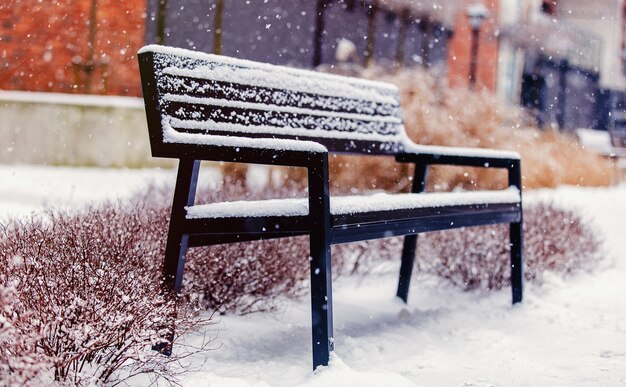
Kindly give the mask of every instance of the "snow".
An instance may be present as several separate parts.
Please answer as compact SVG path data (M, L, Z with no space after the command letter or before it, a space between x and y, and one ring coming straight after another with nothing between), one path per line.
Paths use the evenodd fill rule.
M345 132L333 131L322 129L310 129L287 127L278 127L266 125L243 125L225 122L217 122L209 119L205 121L183 120L171 117L164 117L163 122L164 132L164 140L167 142L184 142L188 141L184 137L180 137L178 141L173 141L174 132L179 133L174 128L208 131L219 131L235 133L263 133L268 135L289 136L293 137L300 136L314 138L356 140L364 140L385 142L393 143L402 137L400 136L356 131L352 132ZM212 140L200 140L199 137L197 141L209 141L210 144ZM209 137L209 136L197 133L202 137ZM224 142L223 145L228 146L229 142ZM234 135L228 138L235 138ZM292 141L301 141L299 140L289 140Z
M335 338L336 354L329 367L312 374L310 370L310 321L308 300L285 301L280 312L244 316L221 316L219 325L208 332L217 336L216 343L220 348L194 360L203 369L186 376L183 381L184 386L203 385L203 380L219 380L218 386L320 386L341 385L376 386L384 385L419 386L617 386L626 383L626 283L626 242L623 237L623 221L626 217L626 185L612 188L578 188L572 187L524 193L529 201L550 199L558 204L579 209L599 234L605 237L606 261L595 273L564 277L547 274L545 284L538 286L527 283L524 303L510 307L510 290L487 293L460 291L431 276L417 275L411 286L408 306L393 298L397 279L398 263L385 263L373 272L363 276L340 277L334 284Z
M402 147L407 152L493 158L519 159L519 154L515 152L472 148L456 148L420 145L412 142L406 134L400 115L397 87L390 84L283 67L169 47L151 45L140 49L140 53L153 52L162 104L165 111L171 102L184 104L174 112L162 113L163 142L228 145L228 137L210 139L211 135L196 133L179 133L177 129L192 129L198 131L219 131L244 134L254 132L295 138L299 136L349 141L362 140L381 142L383 147L397 148ZM227 95L228 99L208 97L206 87L197 80L215 80L232 84L260 87L261 89L234 88L230 86L215 85L216 90ZM241 110L245 113L223 112L221 108ZM298 145L285 143L280 145L292 149ZM240 143L247 140L242 138L231 141ZM232 144L232 146L253 146ZM336 109L346 109L345 113Z
M0 221L15 216L24 216L42 211L48 208L74 209L83 207L92 202L107 199L117 199L128 198L137 190L144 187L151 182L158 183L175 181L176 171L164 169L141 169L135 170L125 169L83 168L13 165L0 165Z
M485 293L461 291L432 276L416 275L412 283L407 306L394 298L399 262L386 262L365 275L339 277L334 283L335 354L328 367L311 372L309 302L307 298L282 300L278 311L240 316L229 315L216 317L218 324L185 339L190 345L202 340L204 333L213 337L215 350L186 359L191 370L181 376L182 386L254 387L281 386L511 386L623 386L626 381L626 240L623 236L626 216L626 183L616 187L604 188L565 187L524 193L526 202L549 199L560 205L579 210L596 232L604 238L605 262L594 273L565 277L547 274L543 285L526 284L524 303L511 307L509 290ZM119 170L13 166L0 166L0 214L27 214L51 204L74 208L93 200L128 196L136 188L151 181L174 181L174 170ZM131 385L150 385L146 379L133 381Z
M166 67L162 73L169 75L207 79L230 82L246 85L288 90L294 92L313 93L328 96L338 96L353 99L371 100L376 102L397 105L398 101L394 98L397 91L393 85L381 83L363 83L361 79L333 76L328 80L328 74L302 70L294 70L290 68L278 67L270 69L248 68L240 68L221 65L213 67L201 66L191 69L181 69L173 67ZM220 63L224 57L217 57L216 62Z
M429 154L446 155L466 157L480 157L489 158L508 159L519 160L521 156L518 152L483 148L476 148L456 147L429 145L416 144L405 135L402 137L402 143L406 152L413 152L419 154Z
M333 112L287 106L281 106L269 104L263 104L221 99L209 98L208 97L202 98L194 97L187 95L164 94L163 98L167 101L180 102L191 104L197 104L222 107L229 107L241 109L267 111L284 112L294 114L314 116L343 118L351 120L372 121L376 122L401 124L403 120L394 116L379 116L338 112Z
M401 141L404 129L400 115L397 87L389 84L284 67L162 46L148 46L141 49L140 53L153 52L162 114L162 127L151 130L163 130L163 142L229 145L225 137L213 139L203 139L214 136L206 131L243 134L252 132L293 138L302 137L320 137L320 141L330 138L346 141L364 140L381 143L381 149L385 147L392 148ZM293 143L282 143L286 150L300 147ZM226 95L218 98L207 95L208 87L213 88L214 95ZM194 129L197 133L177 133L179 129ZM207 84L201 80L217 81L221 82ZM181 107L169 109L172 105ZM247 141L237 139L233 142Z
M243 67L259 70L259 73L252 72L249 74L255 76L249 80L253 82L258 82L258 86L269 86L275 82L281 82L281 76L276 75L276 70L279 68L281 73L286 73L300 78L304 81L306 78L316 81L322 80L331 83L338 80L345 82L345 77L299 69L282 67L264 63L211 54L188 50L180 48L157 45L148 45L141 48L138 52L139 54L151 52L160 54L187 57L194 60L214 62L233 67ZM392 93L397 93L396 87L387 83L355 78L350 78L351 84L366 87L383 90ZM190 71L172 68L171 71ZM315 87L317 83L310 83ZM302 91L311 91L311 89L306 89ZM229 74L228 70L223 74ZM313 90L318 91L316 87Z
M326 148L317 142L288 139L260 138L254 138L231 136L223 136L213 135L209 136L199 133L193 133L179 132L173 128L169 120L164 118L162 122L163 132L163 140L167 143L179 143L231 147L235 147L259 149L265 149L279 151L283 151L287 150L320 153L327 152ZM184 122L177 121L182 124L184 128Z
M351 59L355 57L358 61L358 50L356 46L353 42L345 38L341 38L337 41L337 45L335 53L335 57L338 62L346 62Z
M438 207L459 205L509 203L520 203L519 189L511 188L505 190L495 191L483 191L415 194L384 194L340 196L330 198L330 212L334 215L415 208ZM241 201L214 203L191 206L187 207L187 218L259 217L264 216L301 216L308 215L308 199L304 198Z
M626 149L613 147L609 132L604 130L599 130L580 128L575 131L580 144L585 148L602 156L609 156L626 157Z

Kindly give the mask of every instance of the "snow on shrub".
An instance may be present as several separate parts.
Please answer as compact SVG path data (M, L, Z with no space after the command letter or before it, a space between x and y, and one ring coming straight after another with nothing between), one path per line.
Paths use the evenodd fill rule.
M167 219L138 201L126 205L103 204L78 214L50 211L45 217L13 222L4 227L0 241L0 285L11 284L14 288L4 288L13 297L8 305L3 295L2 323L8 322L8 350L2 350L2 355L14 358L14 352L19 352L21 343L25 343L30 353L43 360L37 364L51 363L51 370L44 376L41 372L24 374L25 379L42 377L74 385L87 385L95 383L114 383L148 371L154 376L171 379L175 376L168 364L178 360L177 355L168 358L150 350L151 345L160 342L164 336L165 318L171 315L175 306L164 299L159 288L161 267L163 238L154 238L160 232ZM178 307L177 332L182 333L200 324L185 307ZM9 364L2 372L0 384L8 384L22 372Z
M164 357L149 348L166 336L167 316L178 314L175 329L178 336L208 322L193 317L189 304L220 312L248 313L272 309L278 296L300 294L302 279L308 276L308 238L295 238L216 246L189 250L186 263L183 299L193 302L175 305L165 300L159 288L170 212L171 191L152 187L126 204L104 203L74 214L51 210L43 217L13 222L3 227L0 237L0 289L3 293L1 323L2 343L12 343L0 354L15 359L0 370L0 385L13 380L46 378L70 384L113 383L147 371L171 381L176 376L170 364L179 360L178 356ZM247 197L250 193L239 184L225 184L223 191L203 190L198 196L200 201L215 201ZM17 352L32 355L38 368L18 367ZM261 191L260 196L293 195L299 192L291 187ZM31 343L32 352L25 351L23 343ZM7 284L18 284L17 288L6 288ZM42 369L51 371L41 374Z
M52 364L51 359L43 354L37 351L36 343L39 338L38 332L27 332L27 334L21 334L18 327L32 317L32 312L24 310L16 291L15 284L8 285L3 281L0 285L0 385L17 386L32 385Z

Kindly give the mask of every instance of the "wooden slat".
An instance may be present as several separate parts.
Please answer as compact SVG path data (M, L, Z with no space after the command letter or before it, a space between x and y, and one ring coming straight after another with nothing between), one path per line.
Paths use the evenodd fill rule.
M403 128L397 91L393 86L351 78L335 76L212 56L188 57L165 53L155 53L154 62L161 123L166 122L175 131L208 135L304 139L319 142L332 152L387 154L402 151Z
M400 107L398 103L392 104L361 100L354 98L339 97L303 92L295 93L290 91L273 88L253 86L221 81L181 76L177 77L166 74L159 79L159 90L163 93L231 100L245 102L269 104L280 106L287 106L336 112L400 117Z
M412 208L399 210L365 212L350 214L341 214L332 216L332 226L344 226L357 225L362 226L368 223L383 222L391 220L414 219L427 218L432 219L440 217L470 216L474 216L478 214L490 214L514 212L521 213L520 203L493 203L489 204L450 205L439 207Z
M337 244L390 237L395 236L412 235L424 232L437 231L465 227L517 222L521 220L521 209L509 204L509 208L502 206L485 208L480 211L468 208L463 211L459 208L447 207L437 213L430 208L431 213L424 212L403 218L402 216L392 217L399 214L398 210L388 214L386 218L380 218L376 221L367 223L336 224L337 219L332 220L335 224L332 229L331 235L333 244Z
M401 124L395 117L393 122L385 122L374 117L370 120L345 117L335 117L277 111L239 108L218 105L219 101L207 101L207 104L176 102L168 102L164 109L167 116L185 121L188 125L178 125L179 128L187 127L192 133L195 125L197 133L208 130L219 130L230 131L229 127L218 125L226 123L251 128L247 130L241 128L239 132L265 132L276 133L275 128L281 129L290 128L297 129L320 130L336 133L337 137L341 138L341 133L358 133L363 135L372 134L384 136L394 136L398 134ZM178 126L173 122L172 127ZM348 134L347 138L352 138Z

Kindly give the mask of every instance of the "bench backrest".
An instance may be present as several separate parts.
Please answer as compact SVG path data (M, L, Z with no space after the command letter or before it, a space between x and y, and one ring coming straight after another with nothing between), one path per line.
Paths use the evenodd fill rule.
M315 141L325 146L330 152L392 154L401 151L404 134L397 88L384 83L265 64L167 47L151 45L143 48L139 54L140 68L153 156L176 157L167 149L170 144L185 142L181 133L194 133L209 136L236 136L254 138L283 138Z

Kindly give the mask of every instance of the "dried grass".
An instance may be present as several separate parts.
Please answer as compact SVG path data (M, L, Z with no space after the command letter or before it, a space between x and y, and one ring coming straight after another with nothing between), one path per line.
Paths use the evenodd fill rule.
M604 186L611 184L617 177L616 172L608 161L581 147L573 137L553 130L542 131L532 126L529 119L521 108L500 103L494 95L486 91L474 91L458 88L450 88L440 79L420 69L404 70L391 75L376 67L370 67L359 75L368 78L377 79L396 84L399 89L406 130L409 137L418 144L505 149L519 152L522 157L523 188L542 188L563 185ZM339 156L331 158L331 169L335 172L331 183L336 190L345 192L347 186L360 191L379 189L397 191L406 190L408 166L400 166L388 157L356 157ZM477 189L503 188L506 184L506 171L492 169L436 166L431 168L428 189L446 192L456 188Z
M417 144L505 149L519 152L522 157L523 188L547 188L563 185L606 186L617 180L618 174L609 161L581 147L574 137L554 130L542 131L532 126L528 117L520 107L503 104L492 94L484 90L478 91L449 87L440 79L421 69L404 70L391 75L380 67L370 67L354 74L354 69L324 69L328 71L342 72L396 84L399 88L405 126L408 136ZM411 166L397 163L390 157L369 157L334 155L330 158L331 187L335 193L360 192L376 189L383 189L396 192L408 189ZM435 166L431 168L428 186L430 190L447 191L457 188L478 189L504 188L506 184L506 171L494 169ZM235 180L245 182L247 166L238 164L225 164L222 172ZM303 184L307 175L298 169L291 169L284 173L286 180Z
M531 126L523 111L518 107L502 105L495 96L485 91L474 92L469 90L448 88L427 73L416 71L405 71L384 79L397 85L400 91L407 133L412 140L419 144L491 148L518 151L522 157L523 184L525 188L555 187L561 185L606 186L613 181L615 171L607 161L581 147L574 138L555 131L541 131ZM468 169L462 172L457 168L433 167L431 185L439 185L438 189L447 190L457 187L474 188L501 188L506 180L504 172L485 169Z

